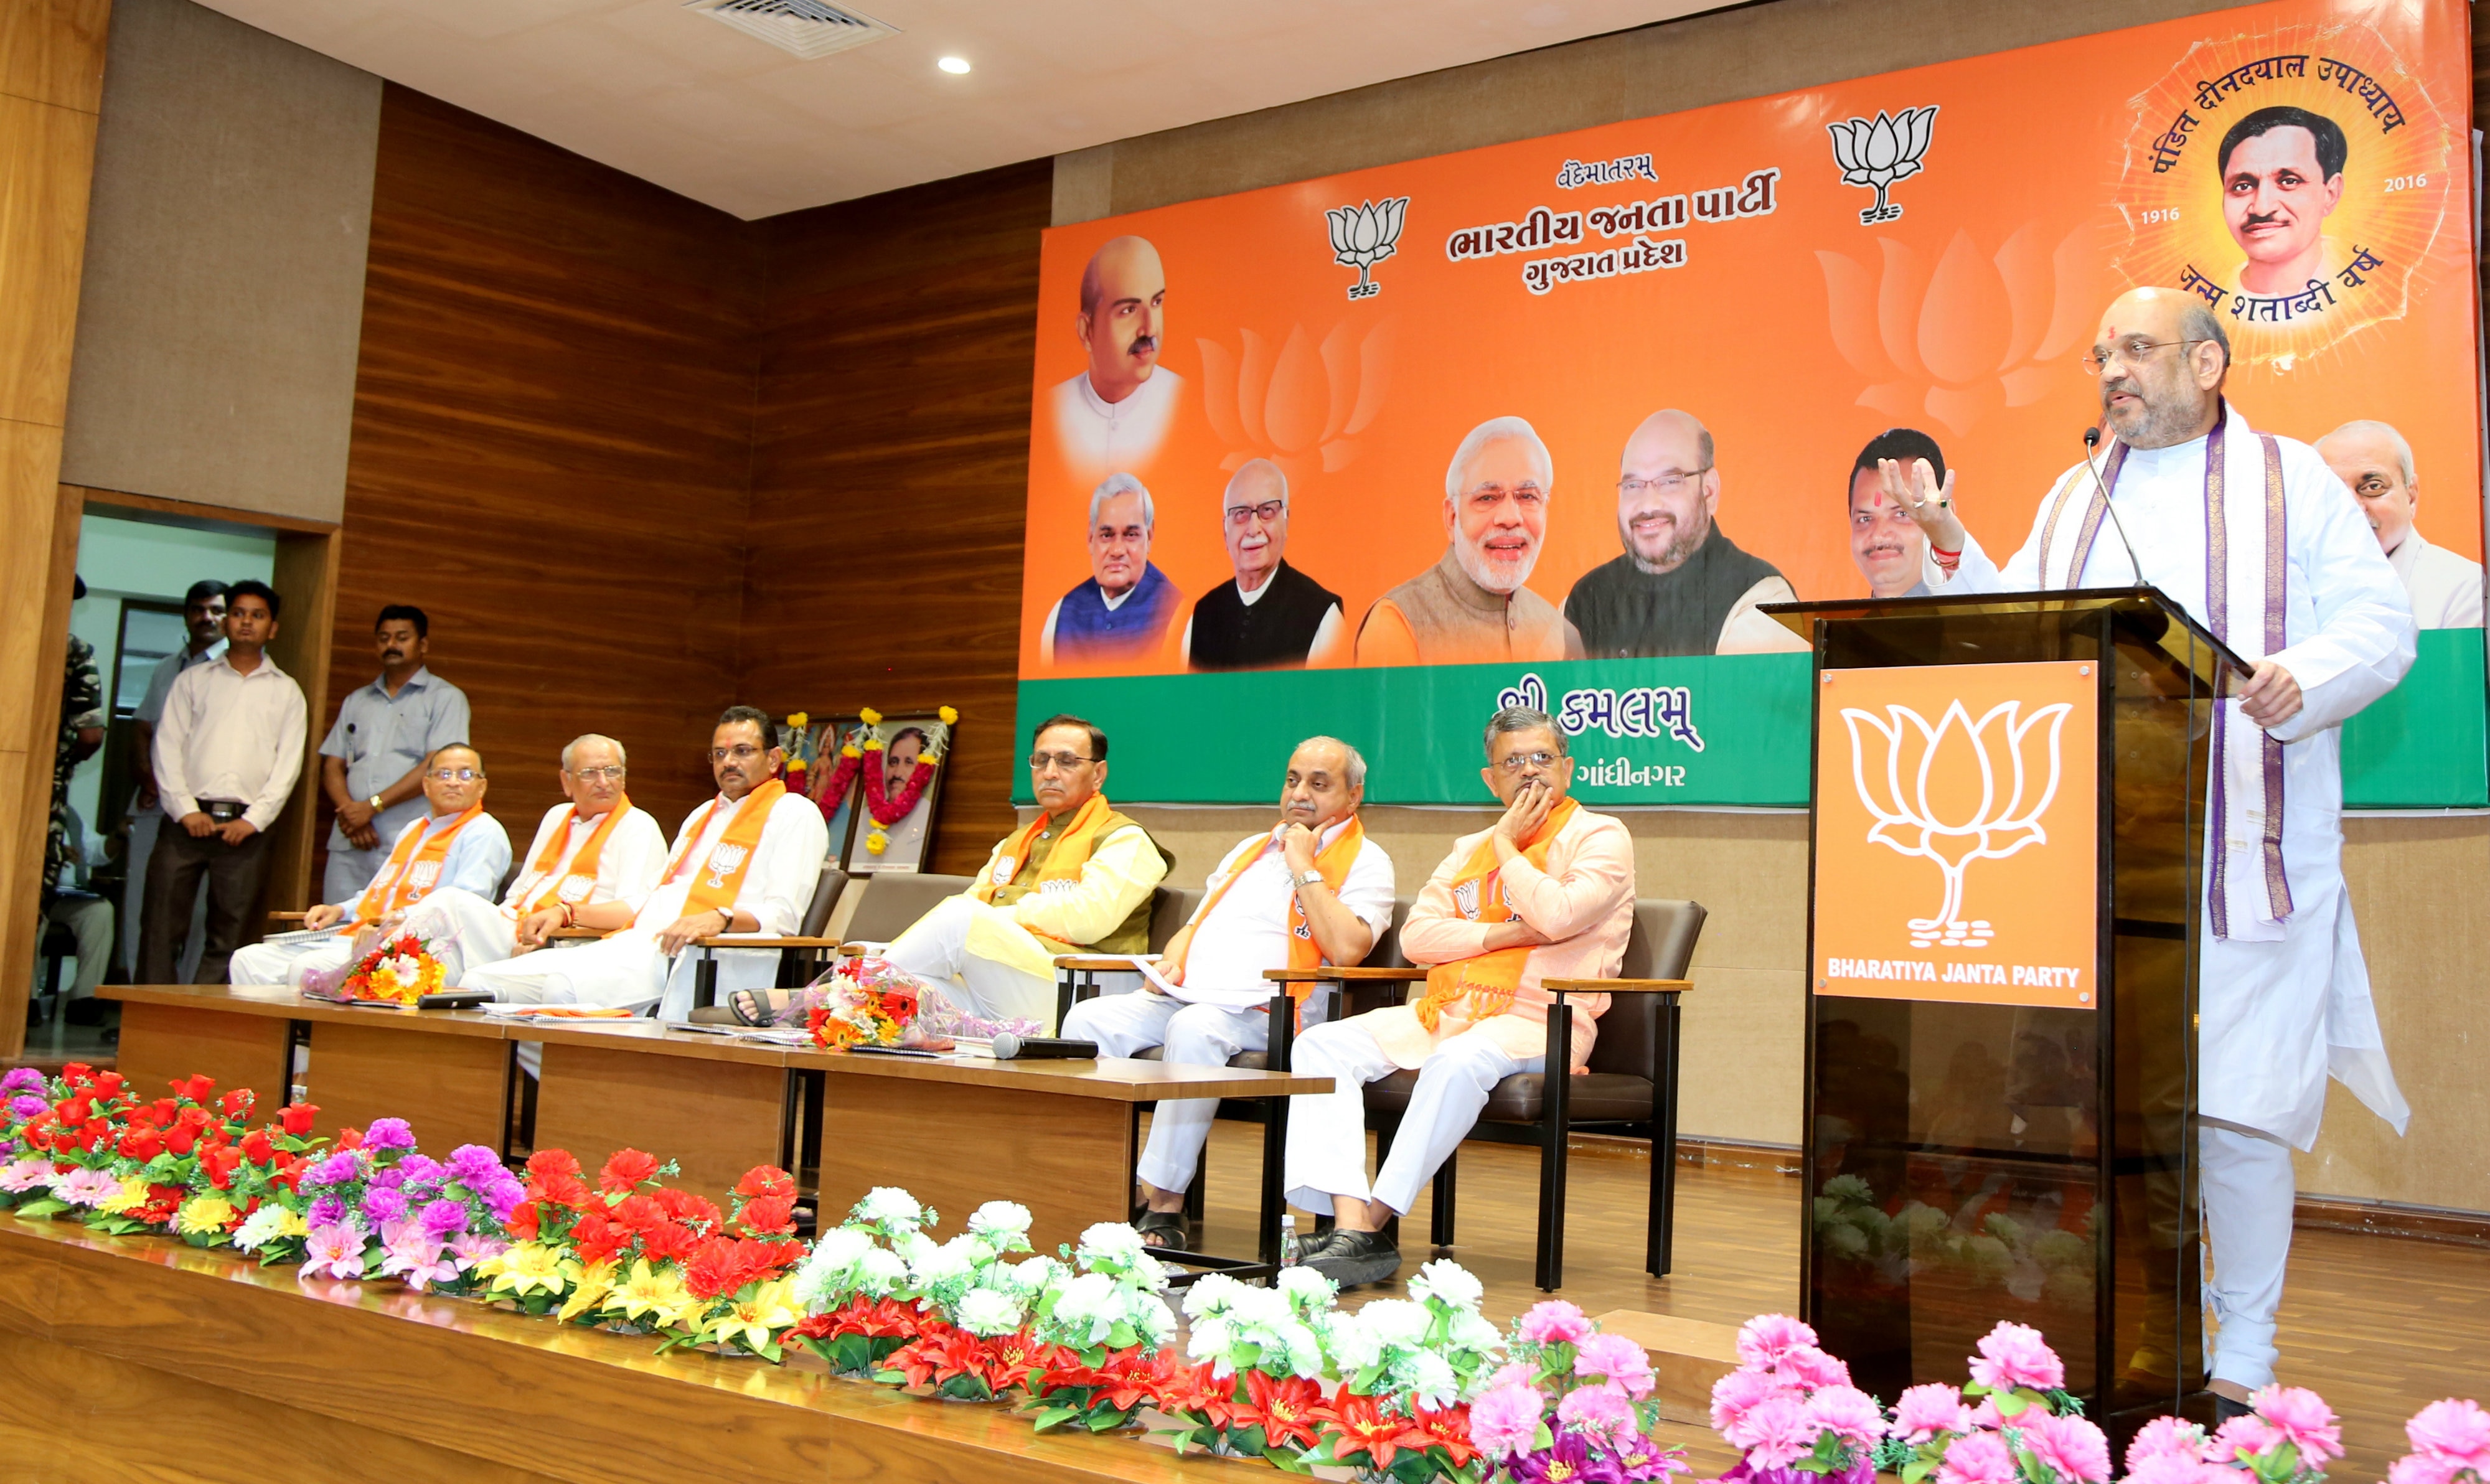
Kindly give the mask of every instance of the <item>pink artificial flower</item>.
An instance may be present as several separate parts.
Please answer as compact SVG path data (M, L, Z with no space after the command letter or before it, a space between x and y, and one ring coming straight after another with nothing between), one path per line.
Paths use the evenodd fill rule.
M1956 1439L1948 1445L1935 1477L1937 1484L2016 1484L2020 1473L2019 1465L2006 1441L1995 1433L1976 1432Z
M2021 1386L2042 1391L2057 1389L2064 1384L2064 1365L2037 1329L2002 1321L1976 1344L1981 1355L1968 1362L1972 1380L1994 1390L2011 1390Z
M20 1193L48 1183L53 1174L51 1163L46 1157L29 1155L19 1158L0 1168L0 1192Z
M2209 1461L2222 1465L2235 1461L2243 1462L2271 1452L2284 1440L2284 1435L2260 1416L2252 1413L2236 1417L2221 1424L2208 1444L2206 1455Z
M442 1239L425 1230L420 1223L412 1219L384 1227L384 1255L378 1270L383 1275L398 1276L411 1288L420 1293L428 1284L454 1281L461 1269L446 1258Z
M53 1182L52 1189L54 1196L70 1206L98 1208L120 1193L121 1183L105 1171L82 1168L73 1169Z
M1581 1342L1573 1371L1578 1376L1607 1378L1637 1400L1650 1396L1655 1381L1647 1353L1640 1344L1622 1334L1593 1334Z
M1499 1461L1534 1446L1543 1417L1543 1397L1526 1382L1519 1385L1497 1383L1471 1402L1468 1415L1471 1443L1490 1458Z
M1897 1398L1890 1435L1915 1446L1928 1441L1940 1434L1970 1432L1969 1411L1957 1387L1951 1384L1933 1382L1908 1387Z
M1710 1418L1713 1430L1724 1436L1755 1406L1771 1398L1793 1394L1792 1389L1768 1371L1741 1369L1727 1374L1717 1381L1711 1392Z
M2152 1458L2174 1455L2199 1462L2204 1460L2207 1439L2204 1430L2198 1425L2181 1417L2165 1415L2154 1419L2143 1426L2131 1441L2126 1456L2127 1467L2130 1472Z
M1776 1369L1782 1378L1804 1389L1811 1390L1819 1387L1850 1384L1851 1377L1846 1362L1810 1345L1798 1345L1784 1353Z
M509 1244L501 1238L476 1232L464 1232L452 1237L448 1243L448 1251L460 1272L468 1271L478 1262L507 1250Z
M1751 1366L1775 1367L1792 1350L1802 1346L1814 1348L1819 1338L1810 1325L1787 1315L1774 1313L1756 1316L1742 1325L1737 1337L1737 1350L1742 1362Z
M353 1224L342 1222L311 1229L306 1238L305 1257L300 1275L305 1280L323 1275L345 1280L360 1279L363 1274L363 1233Z
M2032 1407L2019 1416L2017 1430L2021 1446L2061 1480L2075 1484L2108 1484L2112 1470L2107 1438L2098 1426L2079 1416L2055 1416Z
M1606 1382L1574 1389L1559 1402L1556 1414L1559 1421L1580 1431L1592 1433L1612 1440L1636 1434L1639 1427L1636 1413L1625 1391L1613 1382Z
M1537 1303L1521 1317L1519 1326L1520 1337L1525 1342L1536 1345L1577 1344L1592 1333L1592 1325L1583 1311L1573 1303L1560 1300L1548 1300Z
M2202 1457L2184 1451L2162 1451L2130 1462L2123 1484L2237 1484L2241 1477L2237 1470L2206 1462Z
M1875 1399L1849 1385L1832 1385L1819 1388L1804 1404L1811 1424L1819 1434L1829 1431L1853 1449L1870 1449L1885 1432L1885 1417Z
M2428 1405L2406 1423L2406 1433L2417 1454L2448 1461L2490 1479L2490 1414L2473 1400L2447 1399Z
M1746 1411L1732 1427L1722 1432L1723 1439L1746 1453L1750 1469L1756 1470L1785 1468L1813 1453L1819 1433L1802 1401L1794 1396L1782 1395L1766 1398Z
M2283 1439L2295 1444L2304 1466L2317 1467L2329 1459L2344 1457L2337 1418L2327 1403L2313 1390L2271 1384L2252 1395L2251 1406Z

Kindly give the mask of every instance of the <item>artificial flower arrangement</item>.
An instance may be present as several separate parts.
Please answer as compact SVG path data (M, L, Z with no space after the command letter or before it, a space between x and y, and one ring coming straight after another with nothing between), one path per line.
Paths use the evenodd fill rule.
M421 996L441 991L445 978L445 968L426 943L417 934L403 934L379 943L362 956L338 985L338 995L347 1000L392 1003L413 1006Z
M2428 1405L2406 1423L2406 1433L2413 1451L2390 1466L2388 1484L2490 1484L2490 1414L2474 1401L2447 1399Z
M846 961L832 974L806 990L805 1024L816 1045L826 1051L841 1051L853 1045L898 1045L919 1011L918 980L882 959L868 956Z
M948 705L938 708L938 721L922 728L925 742L910 776L897 795L888 794L881 755L886 748L882 713L869 707L860 712L861 726L841 742L838 760L816 797L826 814L834 813L846 797L849 784L862 771L867 813L873 824L865 842L868 852L878 856L887 848L886 828L906 818L920 802L946 752L951 727L957 724L959 713ZM790 726L799 726L798 717L789 717Z
M1690 1471L1681 1450L1665 1447L1649 1436L1659 1421L1652 1370L1643 1348L1627 1336L1601 1332L1577 1305L1560 1300L1540 1302L1516 1320L1508 1348L1513 1358L1497 1370L1468 1408L1467 1439L1501 1478L1534 1483L1553 1479L1654 1481ZM1881 1420L1871 1400L1868 1411Z

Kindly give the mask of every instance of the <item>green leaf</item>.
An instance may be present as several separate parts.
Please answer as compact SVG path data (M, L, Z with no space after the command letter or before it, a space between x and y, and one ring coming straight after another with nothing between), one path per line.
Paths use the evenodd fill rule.
M1904 1484L1918 1484L1935 1470L1937 1465L1935 1461L1923 1459L1905 1465L1899 1472Z
M2013 1417L2025 1411L2032 1403L2019 1391L1997 1391L1992 1397L1996 1410L2002 1417Z
M1055 1406L1044 1409L1036 1412L1032 1422L1033 1430L1041 1432L1046 1431L1081 1415L1082 1409L1075 1407Z

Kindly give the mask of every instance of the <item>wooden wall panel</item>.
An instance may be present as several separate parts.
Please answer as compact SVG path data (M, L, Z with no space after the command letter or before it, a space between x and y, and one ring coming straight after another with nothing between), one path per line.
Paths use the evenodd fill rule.
M470 696L476 742L493 769L492 807L524 845L535 817L561 798L555 771L561 744L585 730L614 734L631 750L631 794L670 829L710 788L701 756L716 713L731 701L740 610L752 394L750 228L735 218L392 83L384 96L327 713L314 725L323 733L342 696L378 674L369 633L379 606L417 602L432 617L432 667Z
M1052 161L1041 160L757 222L766 262L744 617L743 696L773 711L958 706L965 720L941 802L931 870L969 873L1014 822L1016 660L1040 230L1052 210Z

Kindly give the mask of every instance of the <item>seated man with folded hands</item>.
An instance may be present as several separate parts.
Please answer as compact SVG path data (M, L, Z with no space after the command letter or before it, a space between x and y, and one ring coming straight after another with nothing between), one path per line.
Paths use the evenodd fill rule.
M1167 1062L1224 1067L1239 1052L1266 1050L1269 1032L1267 969L1359 965L1389 926L1394 903L1394 866L1381 846L1366 838L1358 817L1366 772L1363 757L1342 741L1318 736L1298 744L1288 760L1276 827L1241 841L1210 875L1202 906L1170 942L1155 971L1165 989L1146 978L1139 991L1083 1001L1065 1017L1063 1035L1097 1042L1103 1055L1127 1058L1160 1045ZM1146 1212L1135 1225L1148 1245L1182 1247L1186 1234L1182 1208L1216 1112L1216 1098L1159 1102L1137 1172Z
M1388 1218L1405 1211L1472 1127L1494 1087L1509 1074L1545 1071L1547 979L1614 977L1634 922L1635 884L1632 839L1620 820L1585 809L1568 796L1575 770L1565 737L1546 712L1510 706L1487 724L1484 780L1507 808L1491 830L1462 837L1427 882L1401 931L1400 947L1413 965L1430 966L1426 983L1413 1002L1317 1026L1295 1041L1290 1070L1299 1075L1336 1078L1336 1091L1291 1098L1283 1181L1291 1205L1335 1217L1335 1229L1305 1253L1305 1264L1343 1286L1385 1280L1400 1268L1398 1246L1380 1230ZM1390 1153L1371 1186L1366 1177L1364 1085L1411 1068L1419 1074ZM1569 999L1574 1071L1586 1065L1606 995Z

